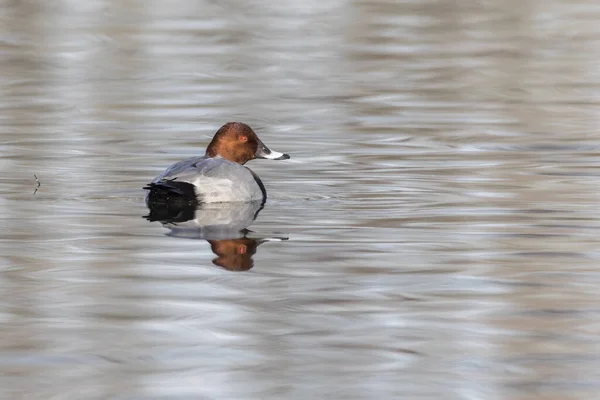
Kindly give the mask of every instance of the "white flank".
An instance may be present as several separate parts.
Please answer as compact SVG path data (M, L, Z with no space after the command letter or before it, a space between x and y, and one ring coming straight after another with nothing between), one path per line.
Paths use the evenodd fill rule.
M243 184L235 185L233 181L229 179L215 178L203 176L200 176L192 182L195 186L196 192L201 202L210 203L241 201L247 201L254 200L253 195L250 191L248 186Z

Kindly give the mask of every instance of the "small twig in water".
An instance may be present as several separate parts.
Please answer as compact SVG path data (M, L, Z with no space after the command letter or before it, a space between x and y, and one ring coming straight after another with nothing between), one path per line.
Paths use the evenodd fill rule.
M38 190L41 185L41 183L36 174L34 174L35 179L37 183L37 185L33 193L34 196L36 194Z

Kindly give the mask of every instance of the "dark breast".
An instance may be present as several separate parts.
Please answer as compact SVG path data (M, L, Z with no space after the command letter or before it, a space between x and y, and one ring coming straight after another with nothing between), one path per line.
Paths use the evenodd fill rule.
M267 194L264 185L258 175L254 173L251 169L247 168L251 173L255 181L258 185L262 193L263 197L263 203L266 202L267 198Z

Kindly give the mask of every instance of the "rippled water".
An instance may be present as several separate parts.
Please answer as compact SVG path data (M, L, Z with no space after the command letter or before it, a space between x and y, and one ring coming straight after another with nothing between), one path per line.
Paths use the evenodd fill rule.
M600 394L599 202L600 8L595 1L390 1L383 0L279 1L0 1L0 194L0 399L393 399L593 399ZM223 242L147 220L142 187L173 161L201 153L218 126L231 119L248 122L270 148L293 155L290 161L253 161L250 165L266 184L269 200L245 235ZM222 255L238 245L248 249L242 262ZM42 184L36 194L35 173Z

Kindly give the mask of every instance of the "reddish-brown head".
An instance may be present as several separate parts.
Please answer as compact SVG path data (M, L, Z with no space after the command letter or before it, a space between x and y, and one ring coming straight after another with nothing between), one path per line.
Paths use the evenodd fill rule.
M258 138L255 132L246 124L239 122L228 122L217 131L206 150L206 156L213 157L221 156L223 158L242 165L248 161L257 158L280 159L288 159L290 155L274 152L267 148Z

